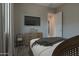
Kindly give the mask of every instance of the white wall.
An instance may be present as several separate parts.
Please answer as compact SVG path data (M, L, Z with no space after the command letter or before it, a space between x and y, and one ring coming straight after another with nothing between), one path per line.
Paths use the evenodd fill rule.
M19 33L20 32L25 33L30 31L31 27L32 26L24 26L24 17L25 15L30 16L36 16L41 18L41 25L39 26L34 26L35 29L38 29L39 32L43 32L43 36L46 37L48 36L48 22L47 22L48 20L47 15L48 17L48 12L51 12L51 10L50 10L46 7L38 6L40 5L30 4L15 4L14 7L14 11L15 13L14 14L15 18L14 16L15 24L15 33Z
M74 36L79 35L79 4L66 4L62 7L63 11L63 36L67 38Z
M22 32L29 32L30 27L26 26L24 26L24 15L35 16L40 16L41 18L41 26L35 27L36 29L37 27L38 31L43 32L44 36L44 37L48 36L48 29L47 18L47 14L48 12L52 12L54 10L50 9L50 11L48 8L36 5L30 4L15 4L15 10L14 8L15 14L15 18L14 16L15 20L15 33ZM63 37L69 38L70 37L77 35L79 35L79 4L64 4L66 5L62 6L63 16Z

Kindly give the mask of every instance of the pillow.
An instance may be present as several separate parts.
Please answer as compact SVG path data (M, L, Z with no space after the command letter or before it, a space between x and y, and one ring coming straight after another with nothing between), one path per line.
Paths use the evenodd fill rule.
M32 46L34 42L40 39L41 38L38 38L30 40L30 48Z

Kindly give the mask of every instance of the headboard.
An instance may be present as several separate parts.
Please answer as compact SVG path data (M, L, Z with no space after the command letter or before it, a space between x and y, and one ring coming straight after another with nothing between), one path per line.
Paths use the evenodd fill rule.
M54 51L52 55L53 56L79 56L79 35L77 36L75 36L66 40L63 42L58 46L57 47Z
M44 36L43 35L42 32L35 32L33 33L24 33L23 37L24 35L25 44L28 45L29 45L30 41L31 40L36 38L40 38Z

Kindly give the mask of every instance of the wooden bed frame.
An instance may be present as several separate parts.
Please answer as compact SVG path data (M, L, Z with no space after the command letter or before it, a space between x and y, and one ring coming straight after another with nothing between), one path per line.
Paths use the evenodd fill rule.
M77 36L75 36L66 40L57 46L52 54L52 56L79 56L79 35ZM30 56L34 56L33 55L31 48L29 46L29 52Z
M54 51L52 55L53 56L79 56L79 35L77 36L75 36L66 40L59 45L57 47Z

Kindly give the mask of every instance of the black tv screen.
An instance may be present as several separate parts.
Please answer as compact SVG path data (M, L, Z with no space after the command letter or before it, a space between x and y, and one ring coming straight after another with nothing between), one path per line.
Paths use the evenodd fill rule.
M24 16L24 25L31 26L40 26L40 17L28 16Z

